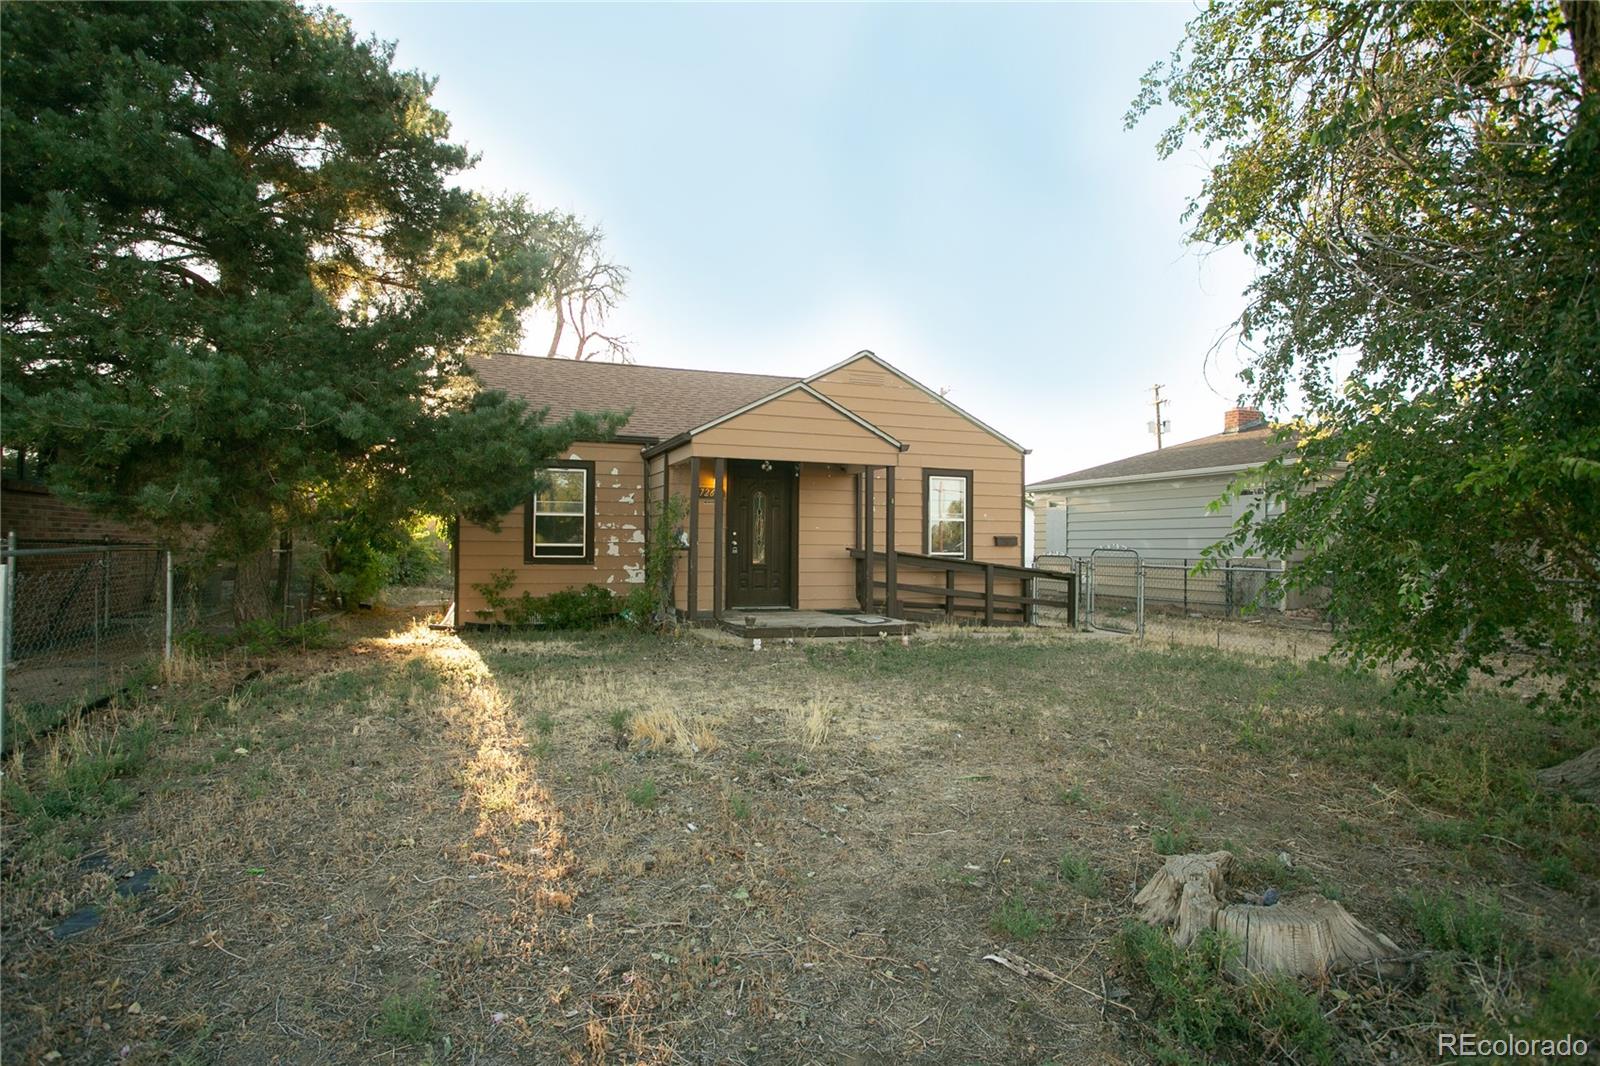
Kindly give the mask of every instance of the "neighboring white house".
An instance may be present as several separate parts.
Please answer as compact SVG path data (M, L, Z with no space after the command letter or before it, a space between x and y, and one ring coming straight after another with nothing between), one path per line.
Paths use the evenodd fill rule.
M1237 500L1228 508L1214 513L1209 507L1238 473L1271 459L1286 447L1273 439L1273 432L1258 409L1238 408L1227 411L1221 433L1036 482L1027 486L1034 497L1036 558L1087 556L1093 548L1112 545L1132 547L1147 559L1178 560L1197 558L1205 548L1227 536L1242 509L1256 505L1248 497Z

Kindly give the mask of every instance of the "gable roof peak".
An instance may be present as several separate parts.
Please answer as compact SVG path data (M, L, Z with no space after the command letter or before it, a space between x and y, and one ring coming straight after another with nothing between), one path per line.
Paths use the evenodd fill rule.
M805 378L805 382L810 384L847 367L863 359L869 360L891 374L917 389L1008 446L1025 455L1031 451L951 401L942 393L929 387L898 368L869 349L862 349L847 358Z

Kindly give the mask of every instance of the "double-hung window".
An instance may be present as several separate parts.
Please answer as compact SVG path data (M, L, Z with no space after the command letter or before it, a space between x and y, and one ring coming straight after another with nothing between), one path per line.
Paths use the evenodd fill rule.
M925 554L971 559L971 548L968 505L972 476L969 471L924 470Z
M541 484L526 504L524 528L525 560L530 563L571 563L592 562L594 557L594 463L574 460L546 467L541 474Z

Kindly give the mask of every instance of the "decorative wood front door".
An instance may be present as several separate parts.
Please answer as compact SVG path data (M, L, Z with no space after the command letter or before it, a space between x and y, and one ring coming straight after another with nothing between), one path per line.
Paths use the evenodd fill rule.
M727 488L729 502L727 558L728 607L769 607L792 606L796 565L795 504L797 480L793 464L765 464L771 468L763 471L763 463L729 463Z

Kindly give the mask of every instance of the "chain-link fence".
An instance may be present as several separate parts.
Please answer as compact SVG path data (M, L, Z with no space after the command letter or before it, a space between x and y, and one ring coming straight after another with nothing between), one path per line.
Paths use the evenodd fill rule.
M176 555L149 544L18 542L13 533L0 544L0 751L5 753L63 722L77 711L123 689L144 670L153 670L171 650L173 640L223 643L252 635L255 627L291 627L313 620L336 602L327 588L320 547L311 540L289 539L238 561L217 562L190 555ZM404 606L449 602L451 567L433 545L397 575L410 585L385 593L385 600Z
M1117 547L1102 547L1093 550L1081 570L1085 577L1085 623L1092 628L1128 634L1144 634L1144 566L1140 554L1133 549Z
M1314 629L1326 629L1325 595L1315 590L1265 593L1269 583L1285 574L1284 563L1271 561L1243 559L1222 561L1197 574L1198 558L1166 559L1143 558L1133 552L1099 549L1086 557L1043 556L1034 560L1037 567L1077 573L1085 592L1080 623L1115 631L1134 632L1141 609L1152 615L1217 618L1239 618Z
M0 586L0 707L4 713L0 744L5 749L54 725L71 712L124 686L139 671L159 661L171 638L170 554L153 546L117 544L17 548L9 544L0 553L4 576Z

